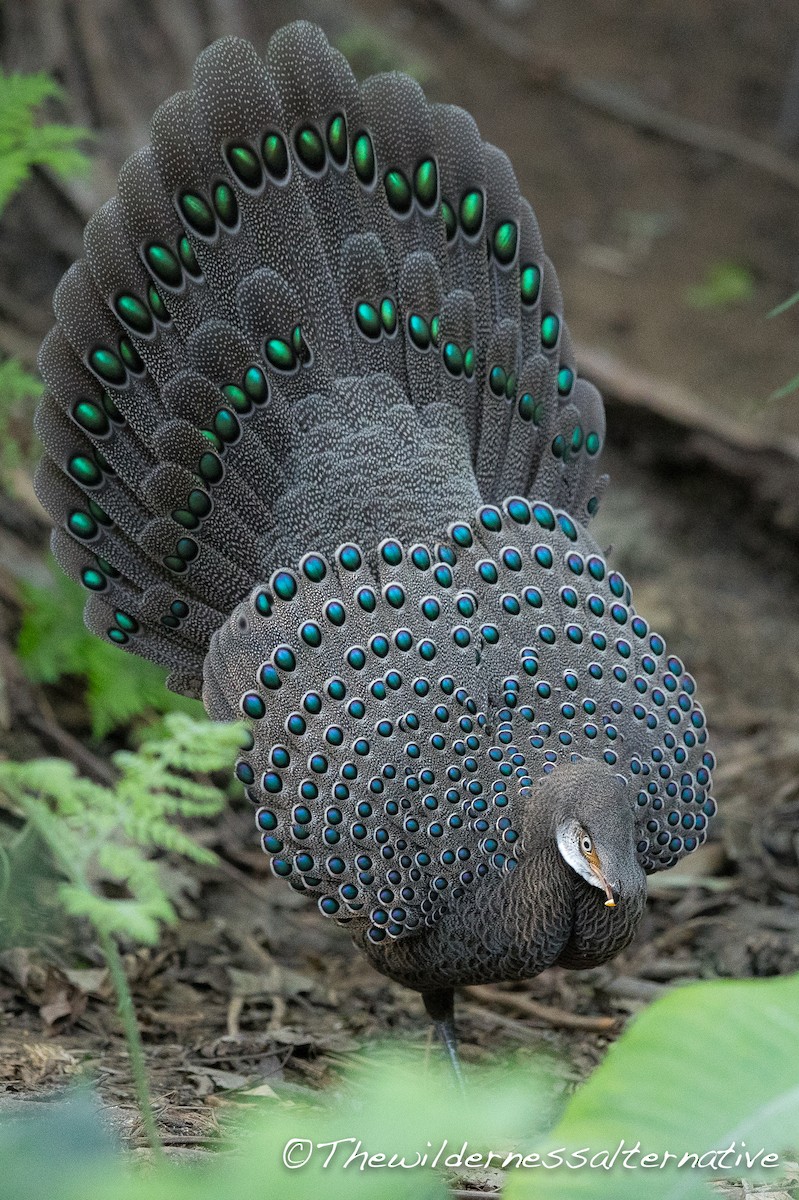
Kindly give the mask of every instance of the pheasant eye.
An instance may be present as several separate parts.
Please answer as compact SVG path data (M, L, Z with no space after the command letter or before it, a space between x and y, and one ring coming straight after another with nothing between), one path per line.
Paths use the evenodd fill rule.
M593 851L593 844L591 838L586 833L580 836L580 849L584 856L588 856Z

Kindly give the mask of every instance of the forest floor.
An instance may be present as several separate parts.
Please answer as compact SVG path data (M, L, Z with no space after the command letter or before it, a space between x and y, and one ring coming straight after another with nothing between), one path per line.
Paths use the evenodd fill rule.
M641 454L632 451L611 405L607 467L613 479L596 532L634 588L635 603L696 675L719 763L715 779L722 812L712 840L680 869L653 878L647 916L633 945L605 968L581 974L555 969L529 983L461 996L457 1021L467 1064L502 1054L526 1064L544 1055L565 1092L589 1073L630 1016L673 985L695 979L770 975L799 970L799 570L796 534L753 519L737 483L662 463L643 423ZM763 315L799 286L797 192L748 168L649 137L525 83L517 70L430 4L385 10L378 0L362 0L330 18L375 22L428 71L430 92L471 108L486 135L509 152L535 208L563 285L570 324L578 342L602 348L702 396L709 407L776 437L799 437L799 407L793 398L766 405L768 394L796 373L797 312L768 323ZM225 1108L250 1092L290 1099L326 1085L371 1038L398 1037L420 1058L430 1051L420 998L376 974L351 947L349 938L268 873L243 801L207 830L204 841L220 855L224 867L171 874L181 921L157 947L126 958L146 1046L159 1127L175 1152L213 1139ZM755 21L755 5L727 4L723 38L714 5L595 2L576 6L536 6L515 27L551 50L562 50L575 70L625 79L652 99L699 119L766 139L788 63L782 48L794 23L789 0L774 0L768 21ZM54 928L42 946L7 949L0 956L0 1084L9 1096L44 1097L89 1070L135 1146L143 1143L133 1107L126 1054L97 948ZM120 743L92 744L77 680L39 689L20 679L12 650L19 621L19 580L36 574L46 541L46 528L23 503L0 507L1 664L7 685L0 699L0 750L14 759L66 751L75 743L101 761ZM38 206L12 205L0 252L12 288L21 280L20 227L27 213L42 226L53 219L52 198ZM21 292L19 347L32 346L46 327L50 264ZM732 305L692 293L726 265L741 268L750 284ZM295 4L273 5L269 24L298 14ZM302 10L324 21L333 6L320 2Z

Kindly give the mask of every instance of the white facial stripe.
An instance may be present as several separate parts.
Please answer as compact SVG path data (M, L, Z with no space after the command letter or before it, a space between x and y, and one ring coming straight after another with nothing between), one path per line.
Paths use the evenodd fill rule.
M579 832L574 825L561 827L557 832L556 839L559 852L570 867L588 882L599 889L604 890L603 886L580 851L579 846Z

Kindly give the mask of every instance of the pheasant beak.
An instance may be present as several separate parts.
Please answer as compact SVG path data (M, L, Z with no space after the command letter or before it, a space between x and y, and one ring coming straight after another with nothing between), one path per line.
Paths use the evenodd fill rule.
M614 908L617 906L619 893L613 890L603 875L600 872L599 878L606 895L605 907Z
M602 869L599 857L593 848L585 857L594 875L595 875L606 895L605 907L614 908L617 906L619 899L619 893L611 887Z

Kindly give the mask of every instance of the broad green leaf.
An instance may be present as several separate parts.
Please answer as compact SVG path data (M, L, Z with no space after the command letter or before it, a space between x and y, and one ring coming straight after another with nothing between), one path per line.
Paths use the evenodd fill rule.
M538 1149L542 1156L558 1148L565 1157L580 1149L590 1162L582 1167L535 1168L512 1174L505 1200L605 1199L622 1200L685 1200L690 1197L708 1197L707 1178L753 1176L764 1154L779 1155L799 1145L799 976L763 980L721 981L680 987L644 1011L609 1052L605 1060L570 1102L560 1122ZM698 1156L678 1169L663 1154ZM622 1142L624 1146L611 1170L605 1166ZM623 1152L639 1148L627 1161L636 1168L624 1166ZM656 1156L649 1167L639 1166L644 1154ZM744 1153L756 1154L754 1169L748 1164ZM780 1172L773 1167L761 1172L775 1178ZM709 1174L697 1167L721 1166Z

